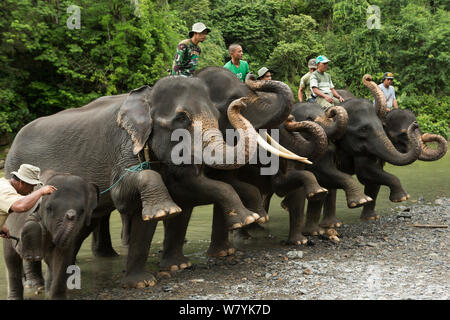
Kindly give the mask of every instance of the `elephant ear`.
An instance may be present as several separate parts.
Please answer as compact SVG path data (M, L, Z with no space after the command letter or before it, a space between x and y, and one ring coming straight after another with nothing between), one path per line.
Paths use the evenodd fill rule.
M143 86L139 88L131 91L122 105L118 113L117 122L120 127L125 129L131 137L133 144L133 153L138 154L143 148L151 133L152 127L152 120L150 116L150 105L148 99L152 88L148 86Z
M85 213L86 211L86 225L89 226L91 222L92 213L93 211L97 206L99 201L100 193L99 188L96 184L90 183L88 183L88 196L86 208Z

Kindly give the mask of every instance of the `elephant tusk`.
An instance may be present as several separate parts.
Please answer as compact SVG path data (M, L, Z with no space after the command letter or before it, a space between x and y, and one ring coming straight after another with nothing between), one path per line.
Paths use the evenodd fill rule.
M275 140L266 132L265 133L266 137L268 142L274 147L285 153L293 155L297 155L296 154L287 149L281 145ZM306 157L305 159L307 159Z
M276 148L271 145L263 138L258 134L257 137L257 143L264 149L280 157L288 159L295 160L308 164L312 164L313 163L306 159L308 158L301 157L292 153L291 154L287 153L284 152Z

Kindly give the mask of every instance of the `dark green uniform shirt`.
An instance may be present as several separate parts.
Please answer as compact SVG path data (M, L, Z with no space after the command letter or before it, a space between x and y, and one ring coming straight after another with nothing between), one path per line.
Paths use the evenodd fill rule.
M201 51L200 47L192 43L191 39L187 39L182 41L178 44L176 54L172 66L171 75L177 75L192 76L198 64L199 54L200 56Z

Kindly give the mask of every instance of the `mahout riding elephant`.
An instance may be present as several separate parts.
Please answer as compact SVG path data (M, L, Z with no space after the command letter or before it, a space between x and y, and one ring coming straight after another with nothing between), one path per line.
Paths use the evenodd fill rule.
M408 129L411 125L417 121L415 115L411 110L403 109L394 109L389 112L385 109L379 111L378 114L388 138L391 140L396 149L403 153L410 151L411 145L409 142ZM441 158L446 154L447 148L447 142L445 138L436 134L425 133L423 134L420 128L416 132L417 138L419 139L421 148L420 154L417 160L428 161L435 161ZM379 191L380 185L373 184L366 187L371 190L371 196L374 200L374 201L363 206L361 217L368 217L369 220L377 219L379 217L375 211L376 199ZM345 90L337 90L343 97L354 98L353 94L349 91ZM437 143L437 148L431 149L426 145L431 142ZM377 164L382 167L385 163L385 161L381 161ZM392 201L398 201L396 198Z
M397 151L385 133L379 116L381 105L385 104L385 97L368 74L363 79L363 83L370 89L375 97L375 107L368 99L360 99L347 95L344 102L340 105L348 115L348 123L343 135L336 137L331 136L329 147L323 158L316 162L311 166L320 183L329 188L329 192L324 201L308 201L307 216L303 233L312 235L325 232L321 228L328 229L328 237L333 240L338 240L336 231L328 228L341 226L336 217L336 188L345 189L348 207L353 208L361 206L365 207L373 204L373 194L367 186L374 183L386 185L391 188L391 201L404 201L408 196L402 187L398 178L384 171L379 165L379 161L386 161L396 165L405 165L411 163L417 159L420 153L420 143L417 137L417 123L412 123L408 129L406 144L408 145L408 151L404 153ZM304 200L300 201L297 199L305 199L301 189L293 191L291 196L283 201L283 205L293 212L298 212L294 217L301 216L304 209ZM303 109L297 108L295 114L299 120L308 119L322 119L315 114L320 112L319 107L303 103ZM363 192L359 191L360 187L351 177L355 172L359 181L366 186ZM363 210L361 220L371 219L371 215ZM320 223L321 208L323 207L323 219ZM298 230L296 234L301 234Z
M3 251L8 273L9 292L8 299L23 299L23 291L22 276L24 251L39 252L47 265L45 284L46 296L51 299L64 299L66 295L68 273L67 268L71 265L75 265L76 247L76 239L78 234L86 225L90 225L92 213L97 205L99 197L99 191L97 186L87 182L79 176L58 173L51 171L45 171L41 176L41 181L54 186L58 189L50 195L44 197L33 215L33 220L28 220L30 214L12 214L7 221L7 225L10 230L11 234L20 234L21 240L28 236L27 232L34 229L23 227L33 222L39 224L42 230L41 241L37 241L31 244L36 248L23 248L20 241L16 247L13 239L3 240Z
M243 166L233 157L229 163L216 161L211 156L211 150L223 150L226 145L218 127L219 111L212 106L205 83L199 79L174 76L160 79L153 88L144 86L127 94L99 98L84 107L63 111L51 116L37 119L26 126L18 133L12 145L6 161L6 173L13 171L23 162L36 164L44 170L49 168L75 174L98 185L102 191L99 204L93 213L91 226L83 228L77 239L78 249L82 242L99 223L101 228L94 236L93 249L97 252L111 248L108 220L111 212L115 209L128 217L129 243L126 271L122 281L127 286L145 286L154 284L154 275L144 270L151 242L158 220L181 213L181 209L172 199L162 178L166 178L172 194L180 195L179 202L216 203L234 214L227 216L226 227L238 227L256 220L259 216L245 208L237 195L231 187L221 182L209 179L202 174L202 168L206 165L226 169L231 169ZM172 139L175 129L185 129L184 133L191 133L197 128L204 136L200 143L201 160L194 158L195 153L189 154L187 164L173 164L173 158L184 150L175 148L181 144ZM228 109L229 121L242 131L245 144L244 159L249 160L250 146L256 139L256 134L248 121L240 115L239 110L246 107L239 101L233 101ZM144 163L150 163L151 169L141 170L137 166ZM185 211L179 216L191 216ZM175 229L169 232L178 233Z
M347 129L343 137L335 141L337 162L339 169L349 174L356 174L357 178L365 187L364 194L374 200L375 198L373 190L373 185L387 185L390 189L390 200L396 202L405 200L410 197L404 190L397 177L384 171L380 163L388 162L394 165L406 165L416 161L420 154L420 142L417 136L418 132L418 126L416 122L410 124L407 130L407 141L408 151L403 153L397 150L389 139L384 130L380 115L384 113L386 102L385 96L369 75L364 75L363 80L364 85L368 87L375 99L375 105L369 100L349 97L340 105L347 111L349 119ZM361 220L370 220L375 218L371 212L362 211ZM331 217L335 216L335 209L332 204L331 210L327 209L327 215ZM375 200L364 205L369 206L374 205Z

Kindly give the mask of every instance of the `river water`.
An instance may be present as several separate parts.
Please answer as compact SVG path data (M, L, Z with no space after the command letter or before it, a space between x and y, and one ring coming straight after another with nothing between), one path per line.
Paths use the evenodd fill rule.
M90 249L91 238L89 237L84 243L77 257L77 263L81 271L81 290L72 290L68 293L69 297L76 298L80 291L86 292L87 290L95 294L99 288L120 286L120 281L125 265L127 249L122 247L120 241L121 223L119 214L115 211L111 216L111 232L113 246L120 256L113 258L97 258L92 256ZM418 161L409 166L399 167L387 165L385 170L396 175L400 179L405 190L411 195L411 199L401 204L405 206L418 201L432 202L438 197L450 197L450 157L448 153L445 157L436 162L424 162ZM206 258L206 251L208 247L211 230L212 216L212 206L195 207L187 232L187 242L184 248L185 255L194 263L199 262ZM280 207L281 199L275 196L271 202L269 213L270 221L264 226L271 235L281 239L286 239L288 234L288 213ZM154 238L147 263L147 267L154 272L158 270L159 253L162 248L163 232L163 225L159 223ZM361 209L347 209L344 193L338 190L337 215L340 220L348 224L358 221ZM392 208L400 204L390 202L388 198L389 194L389 188L382 186L377 201L377 212L382 215L390 214ZM5 264L2 257L0 264L0 299L7 299L7 278ZM30 291L25 291L25 299L44 299L44 294L35 295ZM245 245L253 246L266 245L264 237ZM0 253L3 258L2 245L0 247Z

